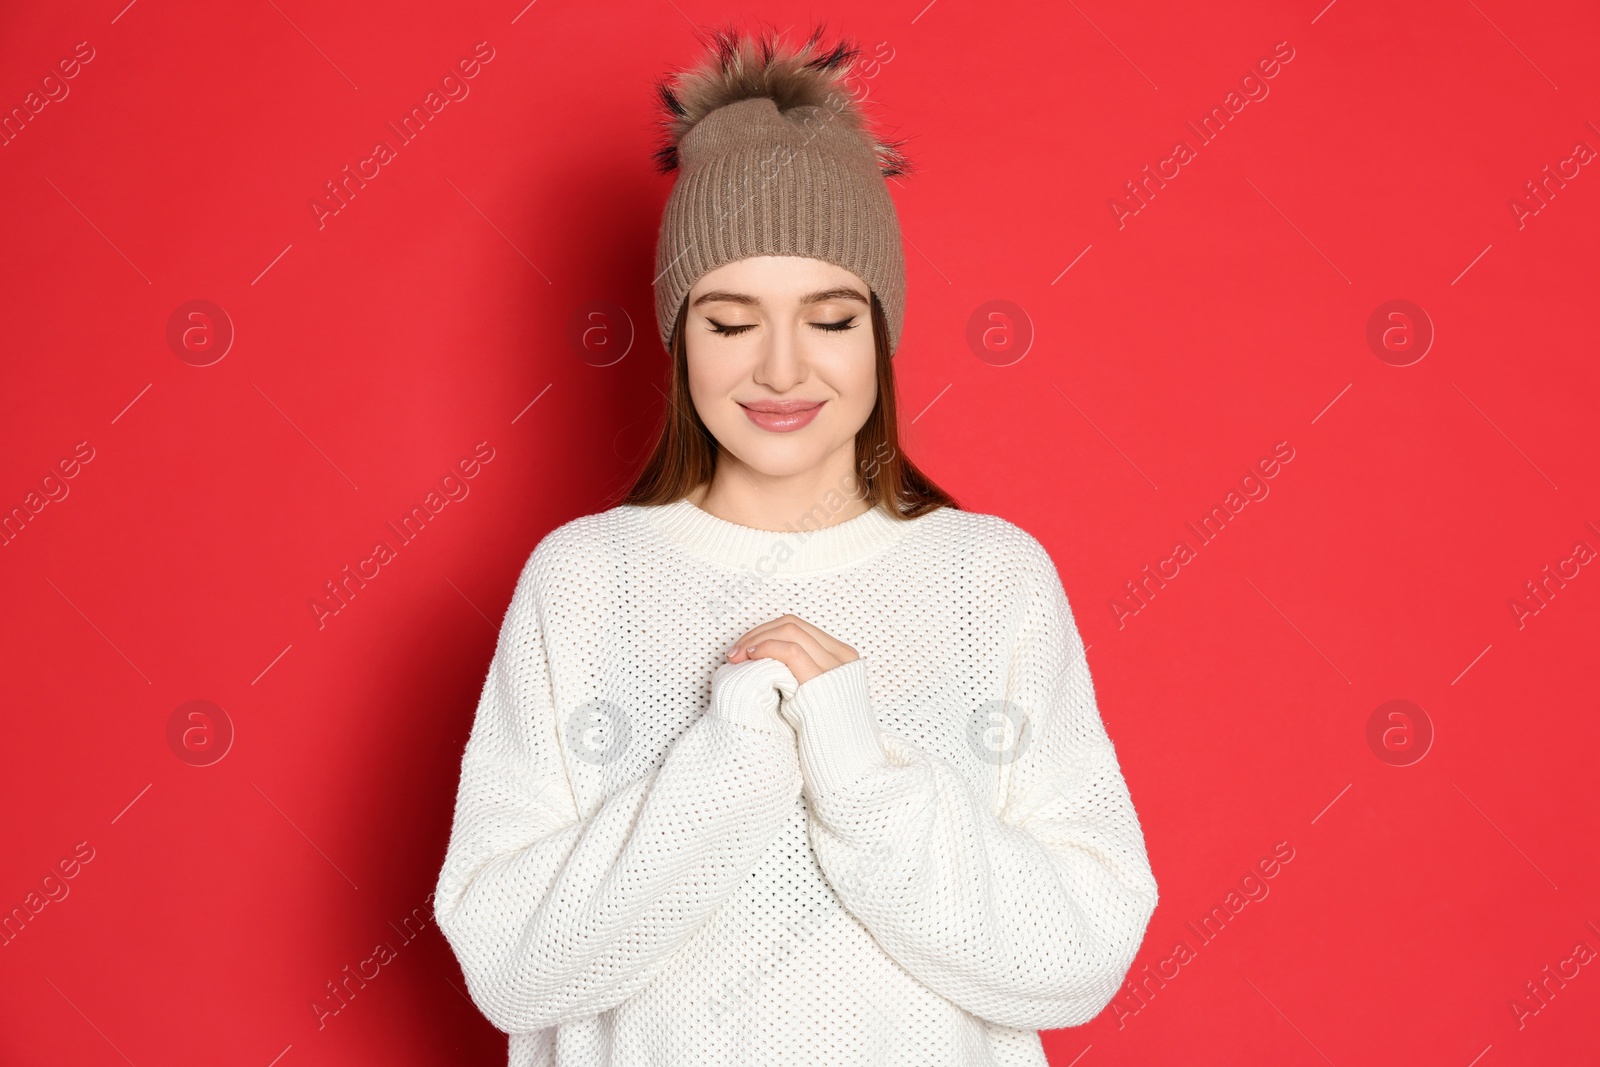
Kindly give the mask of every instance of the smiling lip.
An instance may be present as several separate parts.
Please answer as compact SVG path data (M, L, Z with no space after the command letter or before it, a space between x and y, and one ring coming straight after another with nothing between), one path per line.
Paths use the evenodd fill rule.
M773 432L789 432L800 429L813 420L825 402L804 400L760 400L740 404L750 421L763 429Z

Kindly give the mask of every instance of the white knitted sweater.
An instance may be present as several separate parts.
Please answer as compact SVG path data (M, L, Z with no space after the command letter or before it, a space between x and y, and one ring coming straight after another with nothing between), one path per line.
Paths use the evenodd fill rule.
M480 1011L509 1035L510 1067L633 1065L1045 1065L1037 1030L1085 1024L1107 1005L1124 979L1158 900L1139 822L1096 704L1080 637L1052 559L1034 537L997 516L945 509L905 522L876 509L824 529L782 534L735 525L683 500L663 507L622 506L567 522L542 540L521 570L465 748L451 834L435 895L435 911ZM781 662L726 663L725 651L746 629L791 612L859 651L861 658L800 684Z

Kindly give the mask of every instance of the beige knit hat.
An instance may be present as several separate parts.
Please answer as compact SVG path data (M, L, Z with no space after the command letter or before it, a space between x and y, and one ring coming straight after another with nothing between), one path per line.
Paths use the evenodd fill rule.
M680 308L698 277L729 262L760 255L791 255L817 258L848 269L866 281L882 304L889 327L889 351L893 355L902 331L905 294L904 259L897 216L885 178L911 173L901 143L877 140L845 81L858 50L846 41L819 52L820 26L797 49L789 50L769 33L754 41L729 28L712 32L711 55L698 67L655 84L665 114L666 139L655 153L659 173L678 172L661 223L656 256L656 311L663 344L670 350L671 334Z

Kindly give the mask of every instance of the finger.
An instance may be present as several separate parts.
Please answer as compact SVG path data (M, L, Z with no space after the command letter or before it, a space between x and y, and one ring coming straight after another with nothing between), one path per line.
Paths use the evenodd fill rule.
M734 644L733 648L747 647L753 639L772 635L773 629L787 623L799 628L815 642L820 649L840 663L856 657L855 650L834 638L814 625L792 614L787 614L748 631Z
M828 649L803 627L793 622L775 621L757 628L739 643L739 647L747 656L751 646L765 640L781 640L794 643L805 649L817 664L827 666L838 665L840 658Z
M741 652L751 644L757 637L790 620L793 616L786 615L765 622L754 627L747 631L734 642L729 651L730 656L737 652Z
M809 652L799 644L795 642L769 638L755 643L748 655L751 660L766 658L784 663L795 677L797 682L802 683L822 673L823 669L813 659Z
M805 620L790 616L796 622L810 632L833 658L835 665L842 665L860 657L856 649Z
M788 638L797 636L796 631L785 629L786 619L774 619L761 624L748 631L737 640L730 651L730 655L736 653L747 654L750 646L761 640L782 636Z
M792 614L781 616L780 621L787 621L798 626L814 640L837 661L843 662L853 650L843 643L813 624Z

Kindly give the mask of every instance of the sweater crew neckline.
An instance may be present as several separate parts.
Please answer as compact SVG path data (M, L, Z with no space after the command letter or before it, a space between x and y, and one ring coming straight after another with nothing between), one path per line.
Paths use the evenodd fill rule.
M741 525L714 515L683 498L670 504L643 507L644 517L662 535L693 554L732 569L759 573L765 576L808 573L847 566L875 556L905 537L924 517L900 521L878 505L859 515L829 526L805 525L813 516L807 515L785 530L765 530Z

